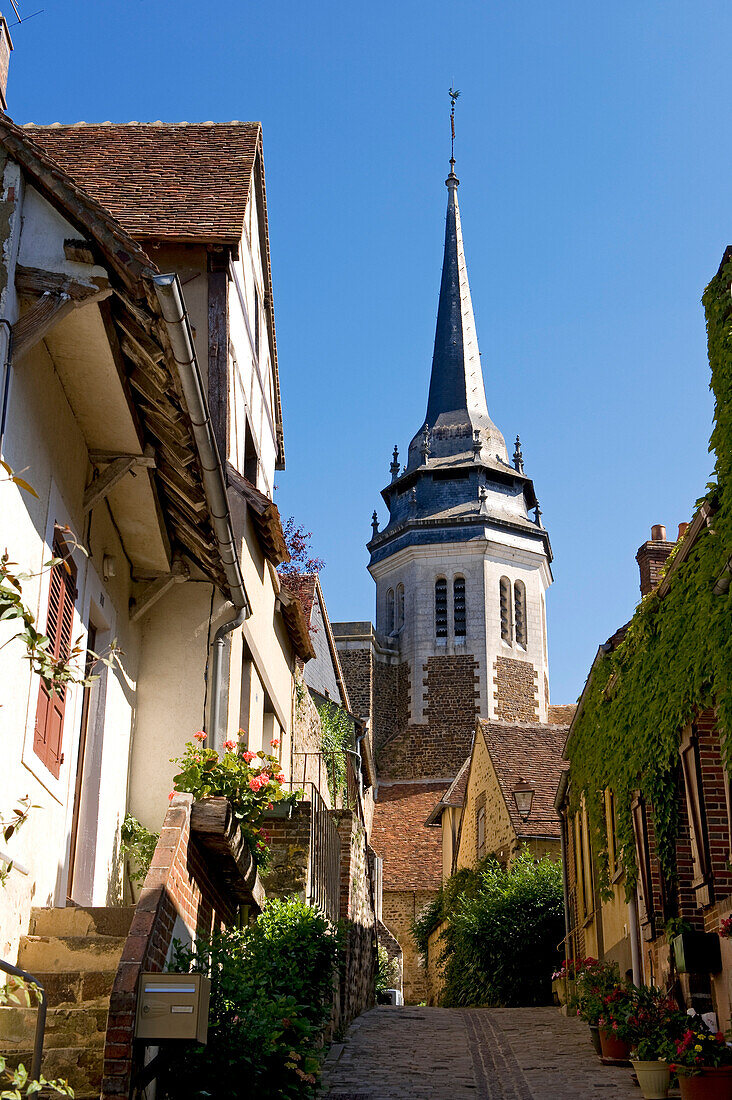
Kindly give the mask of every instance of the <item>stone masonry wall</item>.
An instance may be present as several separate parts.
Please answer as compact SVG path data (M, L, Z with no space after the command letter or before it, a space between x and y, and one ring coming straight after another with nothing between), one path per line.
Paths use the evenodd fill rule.
M371 648L356 649L340 648L338 654L346 685L353 713L360 717L367 717L373 714L373 675L372 652Z
M342 970L337 1024L340 1029L346 1028L355 1017L373 1005L377 961L375 916L366 832L357 816L347 811L334 811L341 841L341 871L340 916L346 927L345 964Z
M497 657L495 664L495 675L494 680L497 718L507 721L521 721L536 722L539 718L537 681L538 675L533 665L529 662L515 660L511 658Z
M310 854L311 802L301 802L295 805L289 819L265 816L264 829L269 836L270 860L266 873L261 878L268 898L282 898L294 896L305 902L307 896L309 861Z
M215 930L235 923L236 907L223 881L219 882L210 874L210 861L190 834L190 817L193 800L191 794L176 794L171 801L123 950L111 995L105 1043L102 1100L111 1100L129 1096L133 1067L133 1038L139 977L143 971L160 972L164 968L170 948L176 917L180 917L189 929L197 935L208 936Z
M404 999L406 1004L417 1004L428 999L429 993L429 983L427 970L419 955L412 931L412 923L436 896L438 891L412 891L404 890L394 891L385 889L383 896L383 922L398 941L403 953Z
M472 654L430 657L422 667L426 724L402 727L399 733L384 745L376 756L380 775L384 779L412 779L454 776L469 753L476 719L479 712L478 665ZM408 700L409 684L403 681L401 687L402 699Z

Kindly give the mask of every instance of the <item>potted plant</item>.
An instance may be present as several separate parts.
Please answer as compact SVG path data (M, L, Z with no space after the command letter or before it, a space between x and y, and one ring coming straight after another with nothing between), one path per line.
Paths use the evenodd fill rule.
M682 1100L732 1100L732 1048L726 1042L722 1032L712 1033L698 1015L688 1020L688 1025L683 1035L675 1044L676 1050L671 1069L678 1073Z
M673 1061L676 1053L676 1043L683 1035L687 1025L687 1019L678 1009L677 1002L656 987L640 986L633 990L633 1004L625 1019L619 1026L619 1033L631 1046L631 1061L644 1097L648 1100L662 1100L668 1095L671 1079L670 1065Z
M586 958L578 964L576 977L575 1000L577 1015L588 1024L592 1041L598 1056L602 1055L599 1033L598 1021L603 1012L605 997L620 985L619 967L614 963L601 962L592 958Z
M600 1041L603 1059L614 1062L628 1062L630 1053L630 1039L628 1021L636 1007L636 989L632 986L624 982L603 998L602 1012L598 1019Z
M585 959L578 959L570 958L564 960L561 967L552 974L552 990L555 1003L562 1006L568 1003L572 998L571 988L573 987L579 972L588 965L596 964L597 960L591 958Z

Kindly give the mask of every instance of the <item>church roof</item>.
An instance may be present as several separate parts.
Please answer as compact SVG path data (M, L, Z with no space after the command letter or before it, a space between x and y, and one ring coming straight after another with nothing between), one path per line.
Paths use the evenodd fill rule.
M421 443L425 428L429 428L431 449L435 456L460 454L471 450L474 432L478 430L488 451L503 460L507 458L504 438L490 419L488 413L464 249L457 191L459 183L451 162L451 171L446 181L448 192L444 253L427 411L424 423L410 445L409 468L419 464Z

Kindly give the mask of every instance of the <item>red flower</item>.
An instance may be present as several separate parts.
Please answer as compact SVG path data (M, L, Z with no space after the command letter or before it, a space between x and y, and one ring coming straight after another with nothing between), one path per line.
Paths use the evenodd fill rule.
M255 758L255 753L251 752L252 751L248 751L243 753L243 758L248 764Z
M200 731L194 734L194 738L200 742L202 742L206 739L207 735L204 731Z
M173 798L176 793L176 791L171 791L168 797L169 798L169 802L172 801Z
M228 751L233 751L236 747L234 741L229 739L224 742L224 748Z
M275 748L279 747L280 742L279 739L274 738L270 742L270 746Z

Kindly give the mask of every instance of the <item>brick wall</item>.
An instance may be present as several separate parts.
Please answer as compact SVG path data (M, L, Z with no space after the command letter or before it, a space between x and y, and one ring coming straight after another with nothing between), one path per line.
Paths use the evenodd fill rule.
M170 948L176 917L180 917L193 935L207 936L217 929L234 923L237 910L223 883L211 872L210 859L190 834L190 817L193 798L188 794L176 794L170 804L124 947L112 990L105 1042L102 1100L129 1096L133 1064L133 1038L139 977L145 971L160 972L164 968Z
M478 665L472 654L430 657L422 667L425 724L402 726L394 737L383 745L376 755L380 777L384 779L412 779L454 776L470 752L476 717L479 713ZM406 721L408 717L409 684L404 666L398 666L398 689L399 711L395 711L394 725L399 725L399 719Z
M345 1028L360 1013L373 1006L377 962L375 914L366 834L363 825L351 811L333 811L337 823L341 842L341 869L340 916L345 925L345 960L341 975L337 1022L339 1029Z
M538 675L532 663L504 657L497 657L494 668L495 672L494 683L496 688L495 693L497 718L507 721L537 721L539 717L538 698Z

